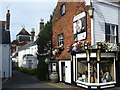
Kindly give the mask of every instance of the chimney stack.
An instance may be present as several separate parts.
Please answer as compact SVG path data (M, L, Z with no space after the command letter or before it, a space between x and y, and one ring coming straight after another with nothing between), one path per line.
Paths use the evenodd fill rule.
M44 26L44 19L41 18L40 23L40 32Z
M10 10L7 10L6 19L6 29L9 30L10 30Z
M34 28L32 28L31 35L31 41L34 41L35 32Z

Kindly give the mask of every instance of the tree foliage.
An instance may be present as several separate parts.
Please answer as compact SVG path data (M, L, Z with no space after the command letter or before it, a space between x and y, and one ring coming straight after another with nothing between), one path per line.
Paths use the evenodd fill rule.
M40 32L38 36L37 42L38 48L38 52L37 57L39 61L37 71L37 75L40 80L45 80L46 79L47 71L47 65L45 63L46 56L47 58L50 52L50 41L51 37L50 32L50 22L48 21Z

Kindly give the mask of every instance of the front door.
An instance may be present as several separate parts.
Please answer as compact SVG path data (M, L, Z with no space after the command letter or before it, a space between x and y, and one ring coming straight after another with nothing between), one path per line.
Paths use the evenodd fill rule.
M65 79L65 62L61 62L61 67L62 65L61 69L62 67L61 71L62 69L62 80L64 83Z

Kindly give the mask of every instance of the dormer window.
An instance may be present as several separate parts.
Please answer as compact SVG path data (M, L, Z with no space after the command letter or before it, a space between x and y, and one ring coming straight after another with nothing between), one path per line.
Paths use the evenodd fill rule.
M66 5L64 3L63 5L61 5L60 10L60 14L62 17L65 13L66 11Z

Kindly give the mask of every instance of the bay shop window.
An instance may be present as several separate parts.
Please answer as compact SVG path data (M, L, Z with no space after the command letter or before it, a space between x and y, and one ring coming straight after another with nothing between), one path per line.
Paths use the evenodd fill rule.
M109 53L107 58L107 55L100 58L102 59L98 62L96 57L90 57L90 61L88 63L87 60L88 59L84 58L85 53L82 54L80 55L81 54L77 54L76 57L76 77L77 75L76 82L79 86L80 84L83 85L89 86L89 85L93 86L91 85L95 86L96 84L96 89L99 84L99 86L110 84L114 84L116 80L115 73L115 58L113 53L111 54L110 55L113 55L109 57L109 55ZM94 55L96 55L95 52ZM101 54L104 55L106 54Z

